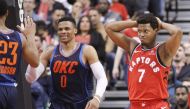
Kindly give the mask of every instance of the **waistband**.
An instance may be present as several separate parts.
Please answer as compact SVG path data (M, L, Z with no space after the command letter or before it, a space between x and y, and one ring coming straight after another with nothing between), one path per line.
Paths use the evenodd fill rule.
M10 83L2 82L4 83L0 82L0 85L4 86L8 86L17 87L18 84L16 83Z
M129 102L133 105L140 105L138 106L147 105L153 105L157 104L161 102L168 102L168 100L166 99L161 99L157 100L137 100L131 101Z

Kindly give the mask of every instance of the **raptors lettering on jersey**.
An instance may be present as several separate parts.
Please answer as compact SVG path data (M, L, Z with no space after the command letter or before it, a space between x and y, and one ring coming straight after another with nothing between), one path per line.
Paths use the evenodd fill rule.
M129 70L132 72L134 67L138 64L146 64L150 66L153 70L153 72L157 73L157 72L161 71L160 70L159 66L158 68L156 62L154 60L150 60L152 59L148 57L144 57L140 56L141 57L137 57L135 61L132 61L132 66L129 66Z

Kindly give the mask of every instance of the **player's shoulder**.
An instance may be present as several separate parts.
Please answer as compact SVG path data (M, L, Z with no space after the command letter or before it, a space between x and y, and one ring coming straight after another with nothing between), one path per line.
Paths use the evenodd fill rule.
M83 51L86 52L90 52L95 50L96 49L92 46L87 44L84 44L83 47Z

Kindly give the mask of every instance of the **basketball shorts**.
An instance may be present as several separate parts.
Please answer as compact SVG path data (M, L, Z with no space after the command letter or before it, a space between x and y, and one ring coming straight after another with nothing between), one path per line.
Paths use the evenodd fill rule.
M85 107L87 103L89 100L87 99L88 100L84 100L80 102L74 103L67 103L63 102L65 103L60 103L53 101L52 101L49 109L85 109Z
M150 101L131 101L130 108L131 109L170 109L169 106L169 102L168 104L167 100L152 100Z
M17 99L16 101L17 95L17 91L16 87L8 86L0 86L0 109L16 109L17 106L15 106L19 103L16 103Z

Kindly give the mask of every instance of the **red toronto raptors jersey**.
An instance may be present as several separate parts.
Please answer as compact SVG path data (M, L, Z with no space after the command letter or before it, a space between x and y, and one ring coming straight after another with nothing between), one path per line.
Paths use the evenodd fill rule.
M166 67L161 64L159 60L160 60L158 56L157 51L159 44L153 48L151 49L144 50L141 45L140 43L133 51L131 57L131 61L129 62L128 77L128 81L129 99L132 100L152 100L167 99L169 95L168 96L167 88L167 84L168 74L170 70L170 67Z

